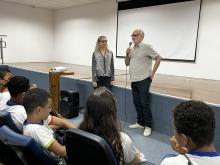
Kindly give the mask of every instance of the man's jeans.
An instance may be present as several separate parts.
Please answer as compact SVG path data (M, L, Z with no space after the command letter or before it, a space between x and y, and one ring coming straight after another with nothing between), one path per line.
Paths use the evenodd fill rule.
M152 116L150 106L150 95L149 91L150 85L152 81L151 77L149 77L141 81L134 82L133 81L131 85L132 89L133 98L133 102L135 106L137 114L137 123L143 126L151 128L152 126Z

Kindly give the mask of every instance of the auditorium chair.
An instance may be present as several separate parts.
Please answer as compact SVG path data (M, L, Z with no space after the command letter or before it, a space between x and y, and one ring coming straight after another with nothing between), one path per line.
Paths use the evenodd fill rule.
M0 67L0 71L9 71L9 66L7 65L2 65L1 63Z
M14 123L11 116L10 112L9 112L2 110L0 112L0 121L1 125L7 125L9 128L18 133L21 133L21 130L20 132Z
M1 138L1 135L0 138L0 164L2 163L8 165L14 165L16 161L16 165L26 165L26 162L25 161L20 159L15 151L4 142Z
M0 128L0 140L2 145L3 143L4 145L4 147L1 146L0 150L2 151L4 148L8 148L12 154L12 150L14 153L14 159L17 155L17 158L20 160L13 163L17 165L19 162L23 162L23 164L28 165L57 165L56 161L37 143L35 141L33 138L19 134L15 132L5 125ZM6 160L12 158L11 154L5 154L9 156L8 157ZM8 164L8 162L4 162L7 164Z
M66 142L67 158L68 156L67 164L70 165L86 165L90 164L103 165L118 165L118 163L114 154L109 144L102 138L96 135L77 129L70 129L66 131L65 138Z

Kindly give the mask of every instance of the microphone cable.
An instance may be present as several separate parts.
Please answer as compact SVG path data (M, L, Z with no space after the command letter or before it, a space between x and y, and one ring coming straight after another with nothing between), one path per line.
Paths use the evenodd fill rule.
M187 159L188 163L186 164L190 165L194 165L193 164L192 162L186 154L181 154Z
M124 113L125 117L123 127L123 131L125 128L125 124L126 126L128 116L127 115L127 85L128 81L127 78L128 74L127 69L128 67L125 63L126 71L125 75L126 77L124 91L124 100L125 98L124 105ZM131 48L132 44L132 42L129 42L129 48Z
M127 75L128 77L127 70L127 65L126 67L126 72L125 77L126 75L125 79L124 94L124 100L125 98L124 103L124 111L125 119L124 117L123 131L125 128L125 126L127 122Z

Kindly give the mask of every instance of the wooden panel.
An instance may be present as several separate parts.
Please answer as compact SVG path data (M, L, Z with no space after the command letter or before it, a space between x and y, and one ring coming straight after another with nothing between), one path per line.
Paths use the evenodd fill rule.
M63 75L71 75L75 73L73 72L66 71L62 72L54 72L50 71L49 74L49 88L52 99L52 101L51 105L54 115L58 115L56 114L60 112L60 76Z

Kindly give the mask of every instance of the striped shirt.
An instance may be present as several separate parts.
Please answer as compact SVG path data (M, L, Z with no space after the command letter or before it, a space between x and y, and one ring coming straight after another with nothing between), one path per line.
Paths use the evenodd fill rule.
M160 55L149 45L142 43L138 44L140 45L135 46L131 49L130 60L129 70L131 82L135 82L143 80L150 76L150 74L152 67L152 60L157 58L156 57Z

